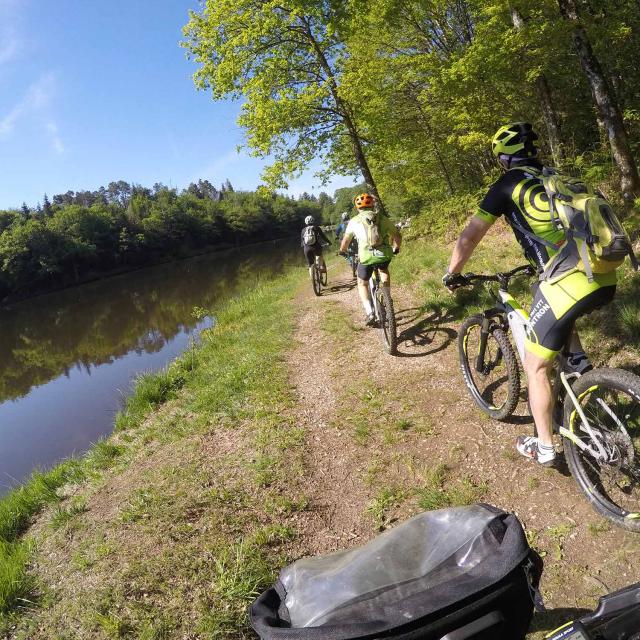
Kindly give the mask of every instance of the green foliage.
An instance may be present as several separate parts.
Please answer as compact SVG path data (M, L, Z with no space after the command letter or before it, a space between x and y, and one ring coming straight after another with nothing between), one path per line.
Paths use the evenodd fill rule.
M329 209L334 201L320 203L317 199L295 199L266 191L252 192L235 191L229 183L219 192L205 180L181 192L159 185L150 190L124 182L110 185L110 195L100 196L101 192L69 192L63 196L55 196L48 215L20 211L0 211L0 300L7 295L23 295L79 281L88 276L108 270L127 268L221 245L234 246L248 242L282 237L300 231L305 216L310 214L320 219L323 209Z
M565 170L583 172L587 180L602 186L613 201L618 200L617 177L604 127L599 123L591 89L575 52L570 28L562 18L557 0L542 0L536 4L503 0L434 0L349 0L345 3L300 1L206 0L199 12L192 12L185 30L185 46L198 66L194 79L198 88L211 90L214 99L242 98L244 102L239 124L245 129L248 147L257 155L276 158L266 177L278 185L317 158L322 158L324 176L334 172L357 176L365 170L358 156L357 140L388 210L400 217L418 216L424 231L439 233L475 205L478 193L499 173L488 148L492 136L501 124L519 119L532 122L541 135L542 155ZM635 68L640 36L640 13L628 4L602 0L583 9L586 32L607 78L612 79L636 155L640 144L640 80ZM349 209L353 188L336 192L336 203L328 215L334 223L341 212ZM556 121L560 139L551 141L551 119Z

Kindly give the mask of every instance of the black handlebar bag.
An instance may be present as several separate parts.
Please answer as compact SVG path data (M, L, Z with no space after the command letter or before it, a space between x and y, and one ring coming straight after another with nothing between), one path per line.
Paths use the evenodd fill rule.
M521 525L515 516L488 505L478 505L425 512L378 536L364 546L323 556L300 559L282 570L275 585L259 596L250 609L251 624L262 640L370 640L386 638L409 640L523 640L533 615L534 602L542 569L542 560L528 545Z

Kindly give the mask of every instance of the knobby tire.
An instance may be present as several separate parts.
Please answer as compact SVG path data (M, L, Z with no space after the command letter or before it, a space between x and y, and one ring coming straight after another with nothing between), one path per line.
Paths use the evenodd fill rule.
M618 526L631 531L640 532L640 449L637 445L640 440L640 377L630 372L617 369L601 368L586 373L573 383L572 389L592 426L600 426L600 432L608 432L620 453L620 461L616 464L600 463L568 438L563 438L564 453L570 472L594 510ZM630 409L613 411L626 431L626 436L604 411L602 421L591 418L589 406L597 407L597 397L607 398L606 391L616 394L622 394L628 398ZM568 396L564 403L564 427L571 431L571 419L575 409L572 400ZM574 418L574 432L584 442L589 443L592 439L586 432L578 427L579 419L576 414ZM620 498L632 495L628 488L636 486L631 502L623 506L616 502L616 494ZM608 475L617 479L611 485L618 485L612 496L605 486Z
M396 321L394 312L393 301L388 287L379 287L376 293L380 315L380 326L382 333L383 343L387 352L391 355L397 354L397 336Z
M480 375L475 369L476 353L468 354L466 347L470 332L475 328L480 331L484 316L476 315L468 318L461 326L458 333L458 349L461 368L466 385L474 401L484 413L497 420L503 420L508 417L514 412L519 400L521 385L519 367L515 353L506 333L500 328L495 326L489 329L488 346L492 340L497 344L507 377L507 394L505 400L501 406L497 407L493 405L483 396L483 392L478 388L473 374Z
M321 295L321 280L319 270L317 265L313 265L312 272L312 284L314 293L317 297Z

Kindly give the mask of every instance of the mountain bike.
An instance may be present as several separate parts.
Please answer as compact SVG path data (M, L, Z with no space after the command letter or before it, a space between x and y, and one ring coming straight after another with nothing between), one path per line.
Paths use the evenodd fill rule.
M313 291L316 296L321 296L322 286L326 286L327 281L326 276L327 276L326 271L323 271L319 262L319 256L315 256L314 262L312 266L312 271L311 275Z
M582 375L571 368L562 353L569 352L566 344L558 358L553 381L554 429L561 437L566 460L570 471L580 488L596 511L616 524L632 531L640 531L640 377L624 370L609 368L593 369ZM458 335L459 356L465 382L473 399L483 412L497 420L503 420L512 414L518 403L521 389L519 360L524 361L525 338L528 330L529 315L508 291L510 280L518 275L535 275L531 266L525 265L504 273L489 275L464 274L468 285L478 282L499 284L497 290L490 289L496 306L464 320ZM516 345L515 353L508 336L509 331Z
M394 312L393 301L390 294L390 288L381 286L380 280L380 276L378 267L374 267L372 275L369 281L369 289L376 321L381 331L382 339L385 349L389 354L394 355L397 353L397 342L396 321Z
M320 256L316 255L312 267L312 285L315 296L321 296L322 286L326 287L328 279L326 265L324 269L321 268L320 260Z

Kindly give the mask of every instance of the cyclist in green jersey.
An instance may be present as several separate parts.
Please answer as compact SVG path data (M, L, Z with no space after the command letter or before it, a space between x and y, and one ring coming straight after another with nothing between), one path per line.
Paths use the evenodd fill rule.
M399 252L402 239L400 233L388 218L374 209L374 199L370 194L364 193L355 198L354 203L359 213L349 221L340 246L340 253L345 256L351 240L355 238L357 242L359 263L357 270L358 291L365 313L367 325L371 325L376 321L369 292L368 282L372 275L374 267L378 267L382 286L390 287L390 278L388 268L393 256Z
M491 187L456 243L443 284L451 290L465 283L460 273L478 244L501 214L510 226L529 261L542 273L547 262L557 251L549 245L561 246L565 239L564 231L556 227L552 221L548 197L538 173L542 168L534 142L538 137L530 124L519 122L501 127L493 138L492 151L504 173ZM573 328L577 318L610 302L615 294L616 272L595 275L591 283L584 272L574 271L552 282L543 280L535 285L526 345L524 368L527 374L531 410L539 436L519 436L516 446L520 453L546 466L553 465L555 458L552 436L552 396L549 373L556 356L566 343L570 340L569 364L581 373L591 368Z

